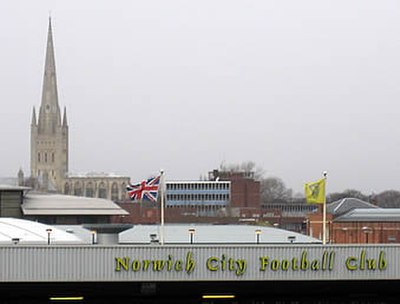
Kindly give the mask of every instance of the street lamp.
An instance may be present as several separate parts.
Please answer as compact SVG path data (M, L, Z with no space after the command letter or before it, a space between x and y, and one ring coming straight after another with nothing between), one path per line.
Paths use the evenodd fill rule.
M256 231L255 229L256 237L256 243L259 244L260 242L260 235L262 231L260 230L262 229L257 229Z
M92 244L95 244L96 242L96 231L94 230L91 231L92 239L91 237L92 241Z
M187 231L189 231L190 239L190 244L193 244L195 231L195 228L191 228Z
M46 230L48 238L47 237L47 242L49 246L50 244L50 238L52 231L52 229L51 228L47 228Z
M370 227L365 226L361 228L363 229L362 230L365 234L366 238L366 242L368 245L369 241L369 234L372 233L372 229Z

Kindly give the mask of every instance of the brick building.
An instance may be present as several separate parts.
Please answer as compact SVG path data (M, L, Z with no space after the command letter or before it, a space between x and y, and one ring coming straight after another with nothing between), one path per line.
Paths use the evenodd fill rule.
M327 239L327 243L346 243L350 244L369 243L377 243L381 244L386 243L400 243L400 209L394 208L380 208L376 205L353 198L346 198L327 205L327 219L326 223ZM308 216L307 221L307 234L320 239L322 238L322 205L317 212Z
M194 223L198 222L207 223L221 223L221 224L242 222L245 220L250 220L255 222L266 221L264 214L265 213L261 208L260 183L255 180L252 173L236 172L221 172L214 170L209 175L210 179L206 181L166 181L165 210L164 218L166 222L173 223L186 223L190 222ZM160 220L160 211L159 204L153 204L145 202L135 203L128 201L119 202L119 205L131 214L129 216L119 217L115 217L114 221L120 223L158 223Z

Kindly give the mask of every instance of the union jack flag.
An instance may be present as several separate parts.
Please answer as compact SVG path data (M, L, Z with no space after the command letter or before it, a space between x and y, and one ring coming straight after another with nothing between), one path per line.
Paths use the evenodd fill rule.
M160 182L160 176L150 178L139 183L134 185L131 184L126 187L127 191L131 199L131 200L135 201L144 200L148 200L152 202L156 202L157 198L158 190Z

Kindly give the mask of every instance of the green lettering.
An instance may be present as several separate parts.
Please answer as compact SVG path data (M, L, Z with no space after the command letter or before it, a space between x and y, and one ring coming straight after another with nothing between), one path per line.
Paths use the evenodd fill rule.
M381 270L385 270L387 267L387 262L385 258L385 252L383 251L381 251L379 255L379 269Z
M183 269L182 265L182 261L181 260L177 260L175 264L175 270L178 271L182 271Z
M245 271L247 266L246 260L242 260L238 259L236 262L237 265L236 274L238 276L242 275Z
M143 260L143 270L146 271L147 271L149 266L151 262L150 260Z
M265 270L269 263L269 257L267 256L263 257L260 257L260 262L261 264L260 271L265 271Z
M297 271L299 269L297 257L296 259L295 256L292 260L292 270Z
M376 260L374 259L367 259L367 269L370 270L375 270L376 268Z
M366 253L365 250L363 250L361 251L360 260L360 270L364 270L365 268L365 257Z
M332 271L333 269L334 264L335 252L333 251L332 250L329 256L329 270Z
M156 271L162 271L165 265L165 261L161 260L154 260L153 263L153 270Z
M347 258L345 264L346 264L346 268L351 271L357 270L357 258L352 256Z
M233 258L229 258L228 263L229 261L229 271L234 271L235 269L235 262Z
M289 261L284 259L285 260L282 260L281 266L282 270L287 271L289 269L290 263Z
M116 271L121 271L121 265L124 270L128 270L129 268L129 261L130 261L129 257L124 257L126 258L115 258L116 265L115 270Z
M320 268L320 264L318 260L313 260L311 263L311 270L316 271L318 271Z
M214 264L218 264L218 258L216 257L211 257L207 259L206 265L208 270L213 271L217 271L219 267Z
M221 270L224 271L225 271L226 267L226 258L224 254L222 254L221 261Z
M195 266L195 261L196 260L192 259L192 252L188 252L186 258L186 271L189 275L194 270Z
M170 255L168 255L167 268L168 271L171 271L172 270L173 262L172 263L173 257Z
M307 252L305 251L303 251L301 261L301 270L307 270L309 266L309 263L307 259Z
M322 261L322 265L321 269L324 270L328 269L327 268L327 258L328 252L326 251L324 251Z
M272 260L271 263L271 268L273 271L277 271L279 268L280 263L279 262L278 260Z
M141 266L141 265L140 261L136 260L135 259L132 263L132 270L135 272L139 271Z

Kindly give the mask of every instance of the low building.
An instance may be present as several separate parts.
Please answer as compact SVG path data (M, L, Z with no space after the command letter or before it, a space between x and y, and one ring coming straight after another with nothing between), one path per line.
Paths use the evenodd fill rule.
M104 199L80 197L54 194L36 194L32 193L25 196L21 207L24 218L31 220L49 224L73 224L96 223L109 223L111 220L111 216L121 216L129 214L112 201Z
M327 204L326 237L328 243L344 243L348 244L373 243L377 244L394 243L400 243L400 209L390 208L380 208L376 205L353 198L346 198ZM308 215L307 222L307 234L316 238L322 239L322 205L320 205L317 213Z

